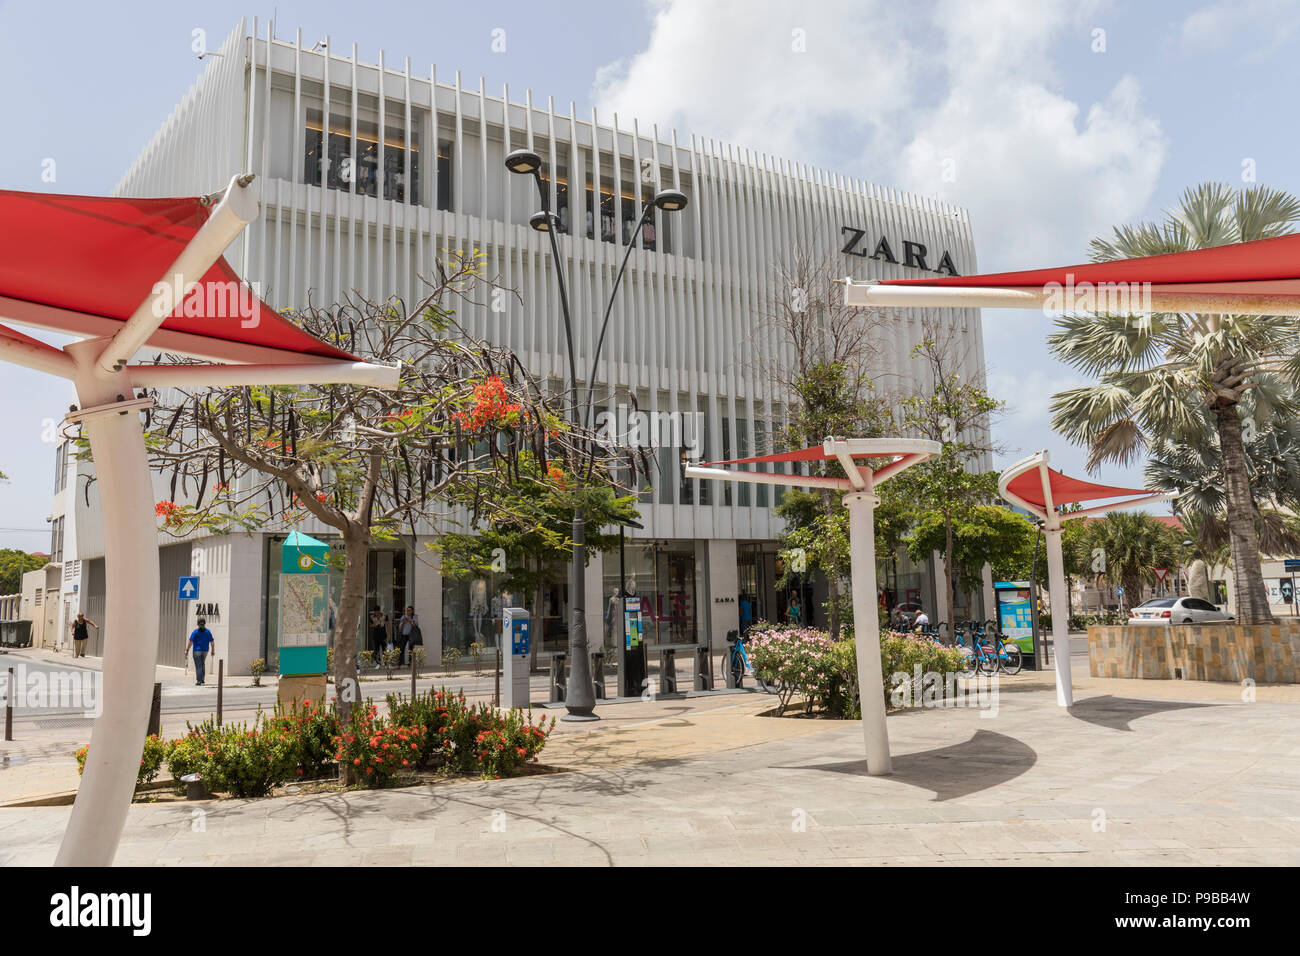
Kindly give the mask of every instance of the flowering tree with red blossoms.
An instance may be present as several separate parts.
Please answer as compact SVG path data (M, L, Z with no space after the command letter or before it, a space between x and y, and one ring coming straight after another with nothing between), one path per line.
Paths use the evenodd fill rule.
M491 283L481 274L477 259L465 257L443 267L424 299L410 306L396 299L380 304L355 297L329 308L310 308L286 314L313 335L373 362L403 364L397 389L350 385L233 387L155 392L146 437L154 467L171 478L167 497L156 505L162 528L175 535L248 531L269 526L290 529L309 519L341 534L343 582L338 607L334 659L340 709L345 719L354 698L358 631L362 619L368 549L377 540L403 540L413 549L417 530L428 533L458 505L472 522L531 520L512 511L520 485L589 468L613 488L613 461L593 435L575 429L509 350L472 338L452 320L452 305Z

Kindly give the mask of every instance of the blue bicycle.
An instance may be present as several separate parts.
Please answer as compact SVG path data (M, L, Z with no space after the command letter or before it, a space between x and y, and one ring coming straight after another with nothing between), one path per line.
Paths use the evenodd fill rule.
M744 638L738 636L733 632L729 632L726 639L728 645L722 656L722 677L725 686L728 673L733 677L733 686L738 688L742 686L744 674L747 670L751 673L759 687L766 691L768 686L761 676L753 670L744 645Z

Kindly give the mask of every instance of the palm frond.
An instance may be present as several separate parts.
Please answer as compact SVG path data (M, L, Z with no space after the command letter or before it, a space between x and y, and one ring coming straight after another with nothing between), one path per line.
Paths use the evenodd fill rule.
M1234 217L1238 226L1240 241L1247 241L1276 237L1294 231L1294 225L1300 218L1300 201L1288 192L1261 185L1244 188L1238 193L1234 208Z

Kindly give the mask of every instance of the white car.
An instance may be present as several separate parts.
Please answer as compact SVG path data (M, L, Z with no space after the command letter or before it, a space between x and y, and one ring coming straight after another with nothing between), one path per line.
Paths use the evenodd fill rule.
M1131 609L1128 623L1132 625L1149 624L1194 624L1233 621L1234 617L1221 611L1214 605L1202 599L1188 596L1155 598Z

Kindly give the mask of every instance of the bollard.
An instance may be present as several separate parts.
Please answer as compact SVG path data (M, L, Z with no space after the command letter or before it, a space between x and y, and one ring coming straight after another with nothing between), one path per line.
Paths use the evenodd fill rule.
M659 695L672 694L677 693L677 682L675 656L675 648L664 648L661 652L661 659L659 681Z
M13 703L15 694L14 681L14 670L11 666L8 670L8 681L6 687L5 737L5 741L13 741L13 736L12 728L13 720Z
M549 697L551 702L562 702L567 698L566 687L565 666L567 655L563 653L557 652L552 655L550 666L550 692Z
M494 691L494 707L500 707L500 682L502 666L501 649L499 645L495 649Z
M160 736L160 730L161 698L161 682L155 682L153 686L152 696L149 720L146 736Z
M702 644L696 647L695 664L695 675L694 686L697 691L712 690L711 657L710 647L706 644Z
M217 703L216 712L216 723L219 728L222 724L223 696L224 659L219 659L218 664Z
M417 684L417 673L416 660L414 655L412 652L411 659L411 699L414 700L417 692L416 688Z
M603 652L592 652L591 657L592 665L591 670L593 677L594 691L596 699L606 699L604 667L605 656Z

